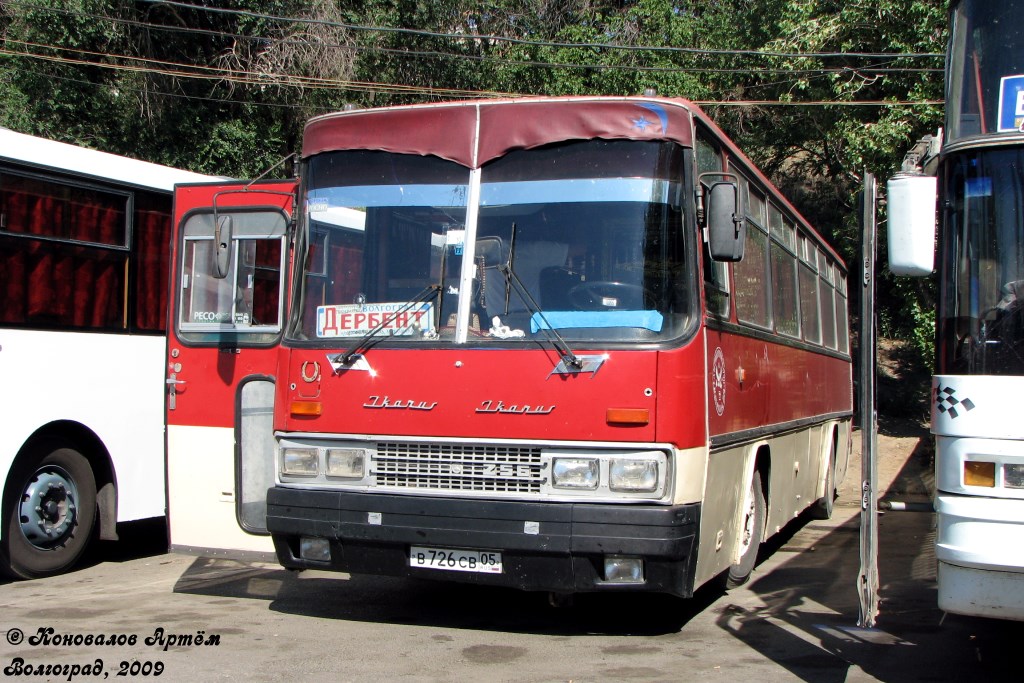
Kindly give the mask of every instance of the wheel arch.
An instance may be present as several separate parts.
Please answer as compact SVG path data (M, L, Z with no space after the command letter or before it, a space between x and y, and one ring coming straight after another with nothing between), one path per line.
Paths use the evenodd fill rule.
M766 513L764 517L763 539L767 538L768 521L770 517L771 505L771 473L772 469L771 456L771 447L766 441L756 445L753 460L753 468L750 473L750 479L755 471L761 473L761 483L762 493L764 497Z
M109 451L103 442L93 430L78 422L67 420L59 420L41 426L28 438L19 450L12 463L12 471L19 462L31 456L39 446L48 440L62 441L82 454L90 464L96 484L96 497L99 531L99 538L106 540L116 540L117 500L117 487L116 476ZM10 509L9 486L5 485L3 495L3 505L0 529L6 529Z
M828 494L826 487L829 477L829 470L836 474L839 455L839 426L837 421L830 421L822 426L822 438L819 446L820 452L819 462L823 463L818 475L815 490L815 500ZM838 488L838 483L833 477L833 485Z
M770 496L771 488L772 457L770 444L765 439L749 444L747 463L742 481L742 486L749 486L755 472L759 472L761 476L761 487L765 503L766 513L763 520L763 538L767 538L768 521L771 517L771 500Z

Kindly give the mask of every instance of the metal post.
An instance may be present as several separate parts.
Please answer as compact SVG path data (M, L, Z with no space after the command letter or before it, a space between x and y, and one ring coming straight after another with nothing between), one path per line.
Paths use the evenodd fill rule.
M857 586L860 599L859 627L874 627L878 609L878 589L879 585L877 565L878 548L877 483L877 423L875 387L876 347L874 306L875 291L876 183L874 175L865 171L864 179L862 214L862 281L860 327L860 401L862 485L860 547L861 566Z

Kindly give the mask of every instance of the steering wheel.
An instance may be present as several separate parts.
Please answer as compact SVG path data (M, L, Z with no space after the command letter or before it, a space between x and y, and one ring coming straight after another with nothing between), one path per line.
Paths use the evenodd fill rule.
M589 281L578 284L569 289L568 294L569 301L579 310L604 310L608 309L625 310L639 310L645 308L645 302L653 301L654 297L650 291L639 285L615 281Z

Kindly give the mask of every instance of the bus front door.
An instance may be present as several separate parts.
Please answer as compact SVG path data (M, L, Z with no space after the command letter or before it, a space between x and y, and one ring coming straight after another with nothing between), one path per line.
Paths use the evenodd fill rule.
M274 483L273 405L278 347L286 317L286 289L289 261L289 246L296 184L288 180L248 184L234 183L177 186L175 194L173 274L168 331L167 394L167 492L170 545L173 551L246 559L274 559L273 547L266 529L266 491Z

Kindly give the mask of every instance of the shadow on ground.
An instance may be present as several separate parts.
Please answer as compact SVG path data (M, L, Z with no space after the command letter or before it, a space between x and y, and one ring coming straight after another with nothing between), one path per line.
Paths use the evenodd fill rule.
M883 513L879 520L880 611L874 629L857 627L860 605L856 587L860 570L860 512L856 493L860 474L858 461L832 520L817 521L801 515L763 547L753 582L726 594L712 586L701 590L691 601L650 594L590 594L577 596L573 608L550 608L546 595L490 587L315 572L296 574L277 567L197 558L175 585L176 592L266 601L270 610L316 618L565 636L600 635L688 638L688 632L699 633L709 622L730 637L722 655L753 674L764 659L782 667L796 679L816 683L868 677L884 681L996 681L1020 679L1016 648L1024 641L1024 624L944 615L936 605L933 513ZM920 439L903 443L902 463L882 497L927 499L932 483L931 450L921 424L890 422L883 437Z

